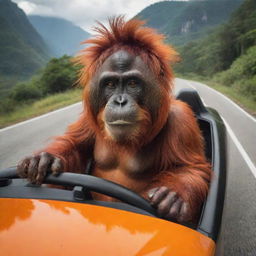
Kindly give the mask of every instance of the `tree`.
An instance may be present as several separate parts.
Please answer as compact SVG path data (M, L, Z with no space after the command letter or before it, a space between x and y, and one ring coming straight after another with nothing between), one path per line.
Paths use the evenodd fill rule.
M41 79L41 83L42 89L46 94L51 93L55 93L64 91L71 88L74 86L77 80L77 75L79 68L78 66L73 63L72 64L71 57L64 55L63 57L59 58L53 58L47 65L42 75Z

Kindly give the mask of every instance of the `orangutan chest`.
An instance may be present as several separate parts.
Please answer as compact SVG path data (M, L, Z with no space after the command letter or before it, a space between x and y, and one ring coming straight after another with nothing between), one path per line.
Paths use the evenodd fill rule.
M94 154L95 164L97 169L101 169L103 171L108 171L117 169L127 174L127 175L131 174L132 175L141 174L152 168L153 160L152 161L153 156L150 156L141 152L130 152L119 150L109 147L108 147L103 144L96 144L95 147Z

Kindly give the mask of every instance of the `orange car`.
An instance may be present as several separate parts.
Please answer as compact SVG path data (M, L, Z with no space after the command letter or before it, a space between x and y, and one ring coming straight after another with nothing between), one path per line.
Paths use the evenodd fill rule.
M70 173L63 173L58 176L48 175L43 183L61 185L72 189L66 190L33 185L18 177L16 173L16 167L0 171L0 255L17 255L21 256L34 255L64 255L149 255L204 256L217 255L216 242L219 237L224 201L226 179L225 136L225 128L221 119L216 111L203 105L196 91L192 90L184 90L176 97L189 103L194 111L205 139L207 157L212 163L215 175L210 185L209 194L202 208L200 219L196 227L186 226L162 219L157 217L155 211L147 201L128 189L114 183L93 176ZM123 202L103 202L93 200L90 195L90 191L101 193L118 199Z

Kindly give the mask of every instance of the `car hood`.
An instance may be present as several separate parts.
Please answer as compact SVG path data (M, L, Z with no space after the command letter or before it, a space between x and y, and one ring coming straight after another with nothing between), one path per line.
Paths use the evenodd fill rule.
M130 212L100 206L78 203L48 200L22 199L14 199L4 198L0 200L0 245L1 251L0 255L36 255L40 256L59 255L143 255L174 255L205 256L213 255L215 246L213 241L209 238L189 228L170 222L160 219Z

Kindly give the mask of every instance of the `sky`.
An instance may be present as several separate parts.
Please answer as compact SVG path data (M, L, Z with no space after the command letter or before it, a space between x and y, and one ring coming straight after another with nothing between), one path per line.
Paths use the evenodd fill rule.
M31 15L36 15L49 16L60 17L68 20L72 22L86 30L86 31L91 32L91 28L95 23L95 19L106 24L107 17L123 14L128 19L134 16L143 9L149 5L160 1L158 0L11 0L17 3L20 8L24 10L26 14Z

